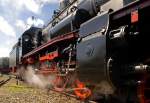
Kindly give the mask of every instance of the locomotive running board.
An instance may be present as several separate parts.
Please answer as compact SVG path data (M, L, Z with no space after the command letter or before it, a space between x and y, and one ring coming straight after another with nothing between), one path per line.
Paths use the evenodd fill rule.
M78 31L73 31L75 32L66 33L68 34L61 35L52 39L48 42L42 45L37 48L34 49L30 52L23 56L23 58L26 58L30 56L35 54L41 50L47 47L49 47L49 46L62 41L76 38L78 37L77 33L76 32Z

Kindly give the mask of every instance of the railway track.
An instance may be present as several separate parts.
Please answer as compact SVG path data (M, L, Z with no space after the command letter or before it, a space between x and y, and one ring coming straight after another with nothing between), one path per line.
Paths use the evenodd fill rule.
M70 93L64 92L60 92L53 89L49 89L52 91L59 93L63 95L68 96L72 98L74 98L78 100L80 100L77 96ZM81 99L82 103L97 103L97 102L90 100L84 100L86 101L82 100Z
M37 89L33 87L27 87L21 84L19 85L13 85L11 84L4 86L6 84L10 81L12 82L13 80L13 84L16 83L15 77L14 79L12 76L7 76L9 77L5 77L5 79L1 80L0 83L0 88L4 88L7 90L7 89L11 91L12 95L11 93L11 96L7 96L10 97L9 100L8 100L7 98L8 102L10 100L10 101L16 101L17 100L18 101L17 99L15 100L14 99L16 98L21 98L19 100L21 101L19 102L25 103L24 99L22 98L28 98L32 103L33 101L33 100L29 98L32 96L27 96L26 94L30 95L34 95L36 99L35 101L38 101L39 98L35 93L39 93L38 95L41 94L39 95L44 95L44 97L42 98L46 98L47 97L52 99L49 100L47 99L49 101L51 101L53 103L59 103L61 101L65 102L63 100L67 98L72 98L71 100L69 99L71 102L68 101L68 103L97 103L96 102L90 101L82 101L81 99L81 102L80 101L78 97L72 94L65 92L60 92L53 90L55 89L50 89L49 92L50 94L45 93L45 95L44 92L46 92L41 90L41 93L40 90L41 89ZM0 98L0 102L4 101L5 99L5 97L0 97L3 99L1 100ZM9 95L9 92L6 92L5 95L8 93ZM37 92L33 92L34 89ZM18 91L19 95L17 93ZM2 90L4 89L0 89ZM44 99L45 101L46 99ZM36 102L38 103L40 102ZM15 90L17 91L14 91ZM59 95L60 94L62 95ZM56 98L58 99L55 99Z
M7 82L11 80L11 76L10 75L7 79L3 80L0 81L0 87L7 83Z

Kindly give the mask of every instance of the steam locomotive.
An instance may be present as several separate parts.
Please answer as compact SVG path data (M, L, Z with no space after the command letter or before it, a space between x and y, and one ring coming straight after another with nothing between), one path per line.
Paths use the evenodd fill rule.
M46 27L42 28L31 27L29 30L25 31L14 47L9 56L14 58L11 61L15 63L10 67L19 69L22 66L32 65L34 68L38 69L39 73L42 73L46 75L56 75L54 82L53 88L56 90L61 92L66 91L71 87L75 95L82 99L87 99L98 100L102 103L150 103L150 96L149 98L150 90L149 76L150 68L150 46L149 48L150 40L150 33L149 29L150 21L150 13L148 13L150 9L150 0L82 0L61 0L59 9L54 11L53 19Z

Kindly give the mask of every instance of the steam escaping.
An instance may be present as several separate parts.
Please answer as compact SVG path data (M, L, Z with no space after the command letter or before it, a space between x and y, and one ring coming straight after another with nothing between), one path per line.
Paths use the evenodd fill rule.
M99 85L99 93L106 95L113 94L114 93L114 89L113 88L108 82L104 80L105 81L102 81Z
M25 73L25 78L26 82L30 84L31 85L38 86L44 88L45 84L44 80L43 82L42 79L40 76L36 75L32 67L28 66L30 67L27 67L27 69Z
M74 84L77 77L76 76L78 75L74 74L70 74L68 79L64 78L62 78L62 81L58 79L55 73L53 75L53 73L49 75L45 75L41 73L38 72L37 74L36 69L31 66L26 67L28 68L23 68L22 66L18 72L19 75L23 76L23 79L31 86L40 88L48 90L47 91L47 92L51 89L49 88L57 89L55 90L62 91L65 87L66 85L70 85ZM101 81L95 88L94 87L92 91L96 90L95 91L95 92L92 97L93 98L99 98L99 96L108 96L114 93L114 89L110 83L106 80ZM80 97L82 97L83 91L84 89L84 93L85 93L87 97L91 95L91 91L85 87L83 86L85 85L80 82L78 84L77 82L77 87L72 89L67 89L68 92L73 91L75 91L75 94ZM56 84L56 82L57 78L58 80ZM58 89L57 87L58 85Z
M38 74L36 73L34 68L32 66L28 66L24 72L24 76L23 74L24 77L23 77L26 82L31 86L37 87L40 88L47 88L48 85L49 87L53 86L53 82L55 78L55 75L48 76L50 75L46 76L42 74Z

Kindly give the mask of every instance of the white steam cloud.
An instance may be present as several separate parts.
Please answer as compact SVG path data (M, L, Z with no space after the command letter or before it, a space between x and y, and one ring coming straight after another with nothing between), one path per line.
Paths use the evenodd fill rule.
M8 23L6 19L1 16L0 17L0 23L1 27L0 25L0 31L4 33L4 34L8 36L15 37L16 35L16 34L13 27Z
M46 90L47 86L52 87L53 86L53 82L55 79L55 75L46 76L41 74L38 74L34 71L36 70L31 67L33 66L28 66L26 69L22 67L19 72L20 75L24 77L23 78L29 85L34 87L45 88Z

